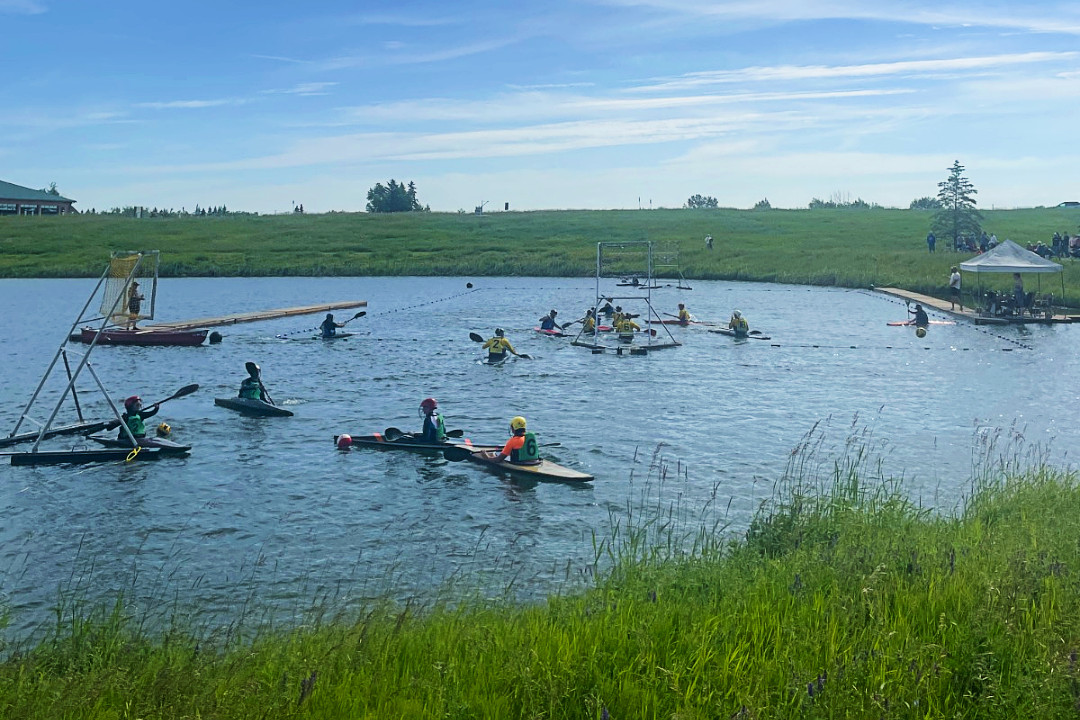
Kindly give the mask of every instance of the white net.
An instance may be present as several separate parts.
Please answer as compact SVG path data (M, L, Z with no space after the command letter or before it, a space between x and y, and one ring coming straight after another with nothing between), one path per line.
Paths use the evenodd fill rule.
M111 323L118 325L133 326L139 319L153 319L155 307L158 261L158 251L131 252L114 253L110 261L109 270L104 289L100 311L103 316L108 316Z

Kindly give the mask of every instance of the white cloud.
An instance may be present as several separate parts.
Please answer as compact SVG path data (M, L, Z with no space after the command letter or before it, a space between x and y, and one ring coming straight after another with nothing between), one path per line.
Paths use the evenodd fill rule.
M272 89L260 91L263 94L293 94L305 96L328 95L326 91L339 84L336 82L307 82L300 83L291 88L285 89Z
M248 101L240 98L222 98L224 99L204 100L182 100L155 102L150 102L136 103L134 107L153 109L197 109L213 107L240 105Z

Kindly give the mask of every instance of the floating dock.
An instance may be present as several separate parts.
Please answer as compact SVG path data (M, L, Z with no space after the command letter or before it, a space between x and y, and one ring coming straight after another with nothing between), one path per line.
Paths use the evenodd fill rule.
M178 331L238 324L275 319L285 317L304 315L363 307L367 307L367 301L341 301L330 303L234 314L222 316L153 324L142 326L148 330L173 330Z
M1049 313L1041 316L995 316L987 315L976 309L964 306L963 310L949 309L950 301L898 288L888 288L873 288L873 290L913 303L918 303L928 308L957 319L968 321L978 325L987 324L999 325L1069 323L1080 320L1080 316Z

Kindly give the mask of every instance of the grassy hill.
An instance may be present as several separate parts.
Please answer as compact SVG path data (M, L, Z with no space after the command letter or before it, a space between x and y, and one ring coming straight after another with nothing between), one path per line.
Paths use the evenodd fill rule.
M907 210L680 210L554 211L476 215L435 213L299 215L141 219L99 215L0 218L0 277L74 277L99 275L110 252L119 249L160 249L163 276L403 275L588 276L595 272L596 242L652 241L657 248L678 248L681 270L688 279L747 280L856 287L891 285L944 296L949 267L968 257L947 251L942 239L935 254L928 254L924 239L932 216L927 212ZM1073 209L985 210L984 228L1022 244L1049 240L1054 231L1080 232L1080 211ZM1080 305L1080 272L1067 260L1065 278L1067 299ZM1057 278L1044 283L1044 290L1061 293ZM713 251L706 250L703 239L708 233L716 238Z

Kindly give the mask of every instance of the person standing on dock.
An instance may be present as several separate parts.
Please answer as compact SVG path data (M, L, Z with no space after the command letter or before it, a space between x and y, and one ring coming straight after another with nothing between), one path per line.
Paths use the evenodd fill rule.
M952 266L949 282L950 300L950 310L954 309L956 303L960 305L960 312L963 312L963 308L961 296L961 276L956 266Z
M334 317L332 313L328 313L322 324L320 325L321 335L324 338L330 338L336 336L336 330L344 326L344 323L338 323L334 321Z
M1021 273L1013 273L1014 291L1014 303L1015 313L1018 315L1022 314L1023 309L1025 305L1025 295Z
M141 310L141 301L145 299L143 295L139 293L138 289L139 283L133 279L129 287L127 304L128 322L128 329L135 331Z

